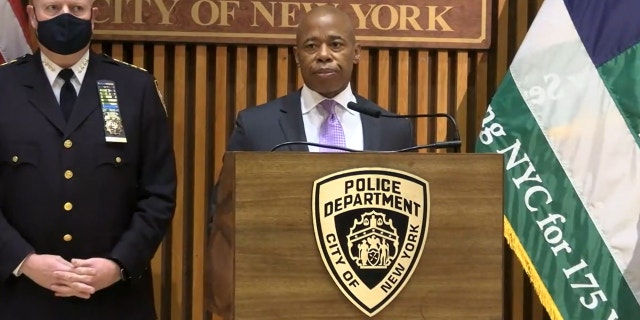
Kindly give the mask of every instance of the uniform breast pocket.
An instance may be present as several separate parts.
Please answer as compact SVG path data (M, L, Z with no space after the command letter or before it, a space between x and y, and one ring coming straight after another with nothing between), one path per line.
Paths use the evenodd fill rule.
M21 144L2 143L0 150L0 170L1 188L5 191L10 191L16 193L27 191L35 184L37 185L42 183L43 176L40 171L39 164L39 155L38 148L34 146Z
M116 148L97 148L94 153L93 170L91 174L92 181L99 181L102 194L107 197L121 195L128 196L135 195L135 188L137 181L137 172L136 165L127 150Z

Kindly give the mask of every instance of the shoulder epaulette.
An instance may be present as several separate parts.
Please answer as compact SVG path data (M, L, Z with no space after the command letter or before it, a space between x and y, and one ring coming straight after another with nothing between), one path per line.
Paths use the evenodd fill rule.
M13 59L13 60L5 62L1 64L0 63L0 67L11 64L17 61L17 59Z
M146 72L148 72L149 71L144 68L140 67L133 64L128 63L117 59L112 57L105 54L108 58L116 62L133 68Z
M15 63L27 57L27 55L24 55L20 57L3 63L1 65L0 63L0 67L3 66Z

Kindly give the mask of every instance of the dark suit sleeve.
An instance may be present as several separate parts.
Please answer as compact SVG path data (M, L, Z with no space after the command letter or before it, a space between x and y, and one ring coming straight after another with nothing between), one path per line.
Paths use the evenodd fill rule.
M27 255L35 251L33 247L11 224L5 217L4 212L0 209L0 286L2 286L2 282L14 276L12 274L15 269L24 259ZM10 97L12 93L11 91L13 87L4 85L16 74L10 73L4 73L0 82L4 84L0 90L0 96L5 97ZM7 72L8 64L3 71ZM0 190L6 187L0 185ZM1 150L6 146L0 146ZM4 206L0 203L0 208Z
M238 115L236 119L234 129L229 139L227 146L227 151L249 151L253 150L248 138L245 128L243 113L242 110Z
M414 147L415 145L415 140L412 122L407 118L383 118L385 130L385 139L388 140L384 149L389 150L399 150Z
M248 136L245 130L244 117L244 112L240 111L237 115L234 128L227 144L227 151L252 151ZM215 183L211 191L209 201L209 205L206 218L207 222L207 234L211 233L213 226L213 221L216 210L217 192L219 187L219 183Z
M128 230L123 234L111 253L111 257L117 259L124 267L132 278L140 276L145 270L163 238L173 216L175 208L176 178L176 169L171 137L168 125L166 112L154 84L153 78L149 76L144 88L142 112L142 121L140 129L140 159L138 172L137 204Z
M402 129L402 133L400 136L405 145L400 148L409 148L415 146L416 142L414 134L414 130L411 122L409 119L405 119L403 128Z
M1 211L0 213L0 282L4 281L11 276L13 272L29 253L34 252L33 248L7 221Z
M233 131L228 141L226 151L254 151L250 142L249 141L249 137L245 129L244 111L240 111L237 115ZM216 209L217 194L219 186L219 180L212 188L210 195L208 209L206 217L207 225L207 234L209 235L213 228L213 220L215 215ZM223 162L224 164L224 157Z

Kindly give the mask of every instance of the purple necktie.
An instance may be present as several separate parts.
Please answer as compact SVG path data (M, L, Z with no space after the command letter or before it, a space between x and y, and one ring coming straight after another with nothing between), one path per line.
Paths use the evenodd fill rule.
M322 123L320 128L319 143L333 146L346 147L346 142L344 132L339 120L335 112L336 101L327 99L322 101L319 105L321 107L326 111L327 115ZM319 148L319 152L345 152L341 150L324 148Z

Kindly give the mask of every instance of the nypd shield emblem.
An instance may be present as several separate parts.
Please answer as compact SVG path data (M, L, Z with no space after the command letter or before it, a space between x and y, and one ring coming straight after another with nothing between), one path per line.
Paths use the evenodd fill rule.
M383 168L360 168L338 172L321 178L313 183L312 210L315 235L320 254L326 267L334 281L346 297L364 313L371 317L378 313L396 297L408 281L416 268L425 244L429 219L429 193L428 182L412 174L398 170Z

